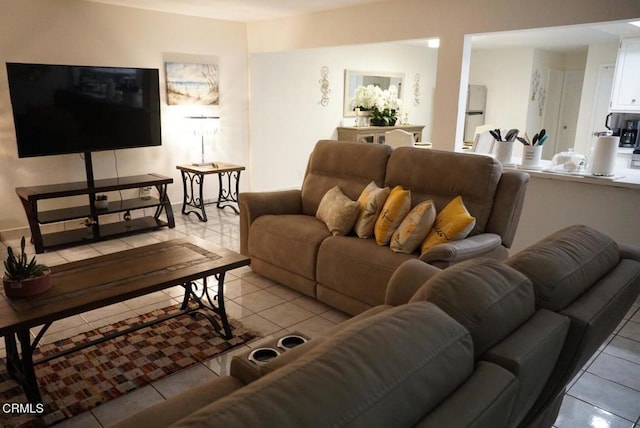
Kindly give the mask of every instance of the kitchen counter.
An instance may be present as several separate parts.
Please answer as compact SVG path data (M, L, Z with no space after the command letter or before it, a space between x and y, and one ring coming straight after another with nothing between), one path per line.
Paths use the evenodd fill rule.
M510 253L514 254L558 230L576 224L583 224L594 228L610 236L618 242L640 245L640 228L636 224L636 220L640 214L640 169L617 169L614 177L597 177L587 174L582 175L566 174L527 169L530 179L518 227ZM520 169L516 165L504 169Z
M554 172L541 169L530 169L522 168L518 166L512 167L505 166L505 169L515 169L528 172L531 177L554 180L570 181L584 183L607 186L628 188L633 189L640 189L640 169L617 169L612 177L606 177L594 176L589 173L574 174Z

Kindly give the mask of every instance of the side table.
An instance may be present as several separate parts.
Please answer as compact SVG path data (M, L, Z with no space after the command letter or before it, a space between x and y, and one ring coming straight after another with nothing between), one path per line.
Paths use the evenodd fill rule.
M218 162L212 165L199 166L193 165L178 165L176 168L181 171L183 186L183 197L182 214L187 214L194 213L200 220L204 222L208 221L204 205L215 204L217 208L221 209L229 207L237 214L239 214L238 206L238 198L240 177L241 171L245 170L244 166ZM218 200L204 203L203 191L204 175L215 174L218 176L219 187ZM187 206L196 209L194 210L188 210Z

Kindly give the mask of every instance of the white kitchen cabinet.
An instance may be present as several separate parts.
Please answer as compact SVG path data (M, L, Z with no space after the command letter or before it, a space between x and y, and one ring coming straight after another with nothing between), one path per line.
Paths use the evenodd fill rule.
M615 74L612 91L610 110L620 112L640 112L640 38L630 38L621 40L616 63Z

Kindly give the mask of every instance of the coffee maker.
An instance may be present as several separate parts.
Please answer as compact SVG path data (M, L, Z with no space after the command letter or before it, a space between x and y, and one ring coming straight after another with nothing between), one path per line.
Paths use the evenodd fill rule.
M625 124L625 128L622 129L620 133L620 142L618 146L628 148L636 148L638 143L638 130L640 122L639 120L626 120Z

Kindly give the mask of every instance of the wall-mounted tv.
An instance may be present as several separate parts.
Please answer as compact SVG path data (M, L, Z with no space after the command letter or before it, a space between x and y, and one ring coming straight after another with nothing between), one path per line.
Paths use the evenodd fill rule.
M6 63L11 102L13 111L19 157L29 157L108 150L161 145L161 125L158 69L14 63Z

